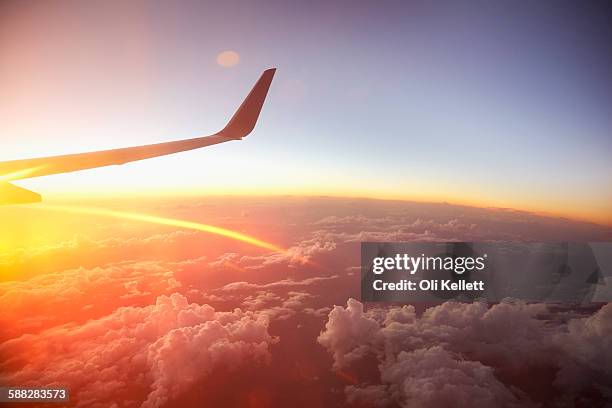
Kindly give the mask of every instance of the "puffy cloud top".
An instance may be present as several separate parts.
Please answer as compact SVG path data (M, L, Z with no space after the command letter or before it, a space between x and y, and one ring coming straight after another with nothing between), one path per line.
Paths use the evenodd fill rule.
M108 406L117 401L131 401L126 395L134 395L134 387L145 394L143 407L158 407L196 383L203 380L220 367L232 370L248 362L266 362L269 357L269 346L277 340L268 333L268 317L254 312L244 312L239 309L229 312L217 312L208 305L190 304L184 296L176 293L169 296L160 296L154 305L143 307L123 307L106 317L78 326L55 327L36 336L26 335L0 344L0 355L10 356L0 367L21 367L2 379L3 383L40 386L69 385L79 406ZM131 405L138 405L133 399Z
M375 308L364 312L363 304L350 298L346 307L336 306L329 314L325 329L317 339L332 355L334 360L333 369L345 369L366 356L375 356L380 372L379 382L348 386L345 390L348 401L380 406L395 402L407 407L500 406L521 406L535 404L526 393L513 384L531 368L557 372L554 388L559 402L571 403L574 397L588 391L588 387L595 387L598 392L610 392L612 377L610 354L612 333L612 304L607 304L591 317L570 319L566 324L561 320L551 319L551 312L546 305L517 302L504 302L490 307L482 303L461 303L449 302L428 309L419 317L412 306ZM551 380L542 379L542 387L551 388Z

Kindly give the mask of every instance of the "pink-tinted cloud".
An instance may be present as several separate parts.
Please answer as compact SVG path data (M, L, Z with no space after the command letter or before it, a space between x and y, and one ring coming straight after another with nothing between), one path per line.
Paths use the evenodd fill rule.
M78 406L109 406L114 403L125 406L157 407L176 397L197 382L204 381L218 369L233 370L245 364L264 363L269 360L269 347L276 341L268 332L268 318L264 314L237 310L230 312L218 312L208 305L189 304L186 298L179 294L158 297L155 304L144 307L124 307L103 318L90 321L82 325L69 325L48 330L36 336L26 335L7 341L0 345L0 354L5 357L1 365L3 372L10 372L2 377L3 383L27 386L69 386Z
M103 314L114 310L118 307L138 301L153 299L158 295L173 293L181 285L175 278L171 267L167 263L151 261L147 262L124 262L103 267L81 268L40 275L26 280L5 282L0 283L0 307L3 312L0 318L3 329L0 333L3 337L12 332L33 332L59 324L78 321L93 317L92 313L96 310Z
M221 288L220 290L229 292L233 291L253 289L263 289L286 288L301 287L308 286L323 281L337 279L338 275L333 275L329 276L318 276L302 280L284 279L279 281L262 284L258 284L246 282L235 282L228 284Z
M407 352L401 351L395 359L381 368L381 379L383 383L388 385L388 394L403 407L428 408L466 406L478 408L499 407L521 407L536 406L525 399L517 392L510 389L495 377L493 368L484 365L477 361L468 361L448 351L439 345Z

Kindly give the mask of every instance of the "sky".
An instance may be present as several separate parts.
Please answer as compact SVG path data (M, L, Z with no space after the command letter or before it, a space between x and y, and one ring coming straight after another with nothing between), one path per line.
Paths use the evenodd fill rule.
M19 182L51 199L80 195L119 195L137 192L160 194L291 194L359 196L452 202L481 206L510 207L612 224L612 30L610 9L597 3L550 2L307 2L124 2L66 2L2 1L0 9L0 160L32 157L135 145L211 134L223 127L264 68L279 68L257 128L246 140L133 164ZM235 52L234 59L219 61L219 53Z

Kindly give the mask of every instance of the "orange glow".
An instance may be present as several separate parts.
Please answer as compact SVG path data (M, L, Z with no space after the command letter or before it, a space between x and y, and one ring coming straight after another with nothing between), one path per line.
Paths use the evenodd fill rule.
M54 205L38 205L30 208L72 213L93 215L117 218L137 221L183 228L211 233L247 243L265 249L285 254L286 250L278 246L251 236L227 229L206 224L145 214L119 211L110 210L101 208L94 208L74 206Z

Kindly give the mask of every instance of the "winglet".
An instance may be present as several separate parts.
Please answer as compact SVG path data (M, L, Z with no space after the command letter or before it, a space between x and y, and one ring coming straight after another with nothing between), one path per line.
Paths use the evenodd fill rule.
M217 133L217 135L233 139L241 139L249 134L254 128L260 113L276 70L276 68L272 68L264 71L253 88L223 130Z

